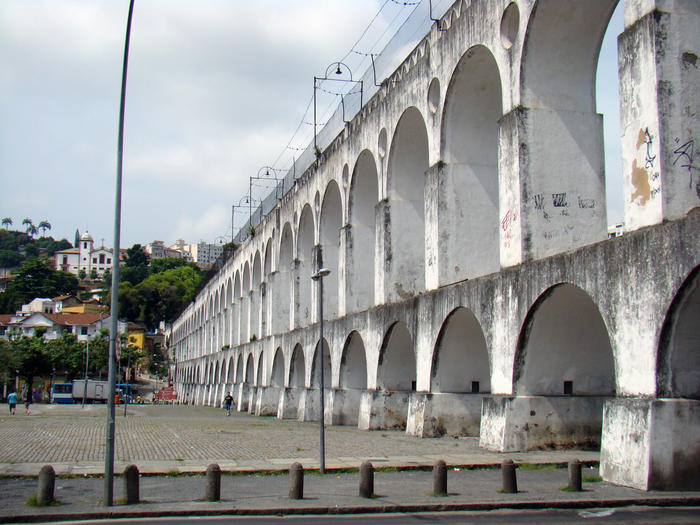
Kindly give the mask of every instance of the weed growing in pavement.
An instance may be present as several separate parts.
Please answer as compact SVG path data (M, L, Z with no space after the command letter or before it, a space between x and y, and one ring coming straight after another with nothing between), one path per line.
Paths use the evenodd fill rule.
M523 470L556 470L561 468L565 468L568 466L565 464L556 464L550 463L544 464L522 463L517 463L516 467Z
M55 499L54 499L46 505L41 505L38 503L36 494L32 494L27 498L26 503L27 506L35 507L50 506L58 506L61 504L59 500Z
M603 480L601 476L582 476L582 481L588 483L595 483L602 482Z

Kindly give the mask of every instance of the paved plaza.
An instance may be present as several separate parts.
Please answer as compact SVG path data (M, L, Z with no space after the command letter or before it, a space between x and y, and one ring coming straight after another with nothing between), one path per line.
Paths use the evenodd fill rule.
M116 472L128 463L135 463L143 473L202 472L210 462L218 462L224 471L286 469L291 462L299 461L309 468L318 467L319 423L258 417L234 412L228 418L223 410L210 407L130 405L124 418L123 406L117 407L115 450ZM33 405L31 415L26 417L20 409L14 417L5 412L0 417L0 475L35 475L43 464L51 463L59 474L98 474L103 472L106 428L106 407L102 405ZM379 466L411 466L432 465L437 458L443 458L449 464L499 464L505 456L528 462L564 462L572 456L588 461L597 461L599 453L588 451L556 451L519 453L507 455L487 452L479 448L477 438L416 438L399 431L362 431L352 427L333 426L326 428L326 454L328 467L357 468L364 459L370 459Z
M186 406L129 406L126 418L121 405L117 410L115 472L121 473L126 465L135 463L143 475L140 480L141 503L132 506L119 503L124 494L123 478L114 479L115 507L104 507L104 461L106 406L78 406L32 405L32 415L1 413L0 418L0 522L65 520L107 517L138 517L237 514L266 514L270 515L375 512L413 513L422 511L551 508L596 509L601 507L658 506L679 505L696 509L700 502L695 493L669 492L645 492L598 481L596 451L538 451L508 454L489 453L479 448L476 438L415 438L396 431L363 431L348 427L326 427L328 475L309 472L305 476L304 500L288 499L289 478L285 472L293 461L300 461L306 469L318 468L319 423L305 423L233 413L229 418L222 409ZM55 495L60 504L48 507L28 507L27 497L36 493L38 471L44 464L52 464L58 476ZM355 469L367 458L378 468L375 478L376 499L365 499L358 496L359 473L331 470L335 468ZM586 492L572 493L560 490L567 482L567 470L551 464L562 465L574 457L595 465L584 469ZM432 472L410 467L430 467L440 457L453 467L449 472L448 497L436 498L432 493ZM480 467L498 465L508 456L520 464L517 494L501 494L501 470ZM205 478L202 474L210 463L218 463L223 471L220 502L203 502Z

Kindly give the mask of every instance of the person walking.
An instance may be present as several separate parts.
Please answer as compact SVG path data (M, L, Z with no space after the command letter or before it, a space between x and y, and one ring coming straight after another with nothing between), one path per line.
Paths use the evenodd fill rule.
M30 407L32 400L32 391L33 390L29 389L26 396L25 401L25 415L30 415Z
M233 398L230 392L228 392L224 399L224 403L227 417L228 416L230 416L230 412L233 399Z
M8 396L8 398L9 410L11 415L15 415L17 399L17 395L15 392L11 392Z

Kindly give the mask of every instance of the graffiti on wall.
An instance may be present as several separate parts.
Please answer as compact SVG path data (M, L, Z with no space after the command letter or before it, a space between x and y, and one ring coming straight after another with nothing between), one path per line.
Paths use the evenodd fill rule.
M638 159L633 159L631 170L631 183L634 189L630 201L643 206L651 199L655 198L660 191L659 178L659 173L654 171L657 155L653 154L654 139L647 127L639 130L636 146L637 151L641 151L644 155L643 164L638 163Z

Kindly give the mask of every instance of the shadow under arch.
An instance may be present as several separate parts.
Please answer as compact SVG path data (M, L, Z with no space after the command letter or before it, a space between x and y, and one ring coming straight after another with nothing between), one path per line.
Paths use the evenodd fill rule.
M439 172L441 190L438 195L437 237L441 244L437 247L439 286L497 271L500 267L499 238L499 122L503 114L501 77L498 65L492 53L486 46L476 45L466 51L455 68L446 91L441 126L441 157L444 163ZM472 248L477 245L481 248L477 251Z
M359 422L359 417L364 393L367 388L367 365L366 352L363 340L359 332L354 330L347 335L340 358L338 389L334 392L333 411L333 424L357 426Z
M405 429L407 424L410 398L416 387L416 360L413 340L406 324L401 321L396 321L387 329L379 354L377 376L377 388L376 397L372 404L381 405L382 410L372 410L379 414L373 424L374 428Z
M700 266L696 266L689 274L680 286L667 311L661 331L657 356L657 396L667 398L679 398L700 399Z
M600 446L604 403L615 396L616 381L614 356L607 328L597 306L586 292L577 286L569 283L558 283L545 290L531 306L521 329L514 359L513 380L514 398L510 398L513 423L520 416L524 430L519 437L519 449L524 450L546 446L579 446L596 448Z

